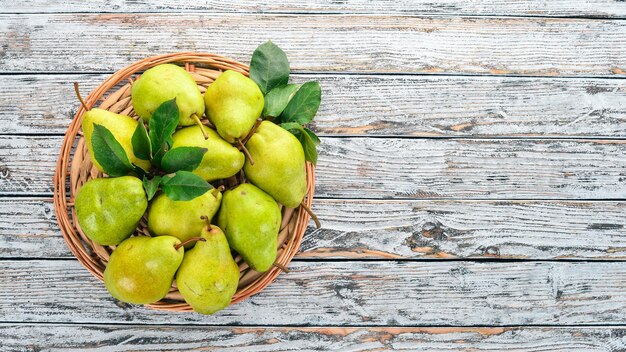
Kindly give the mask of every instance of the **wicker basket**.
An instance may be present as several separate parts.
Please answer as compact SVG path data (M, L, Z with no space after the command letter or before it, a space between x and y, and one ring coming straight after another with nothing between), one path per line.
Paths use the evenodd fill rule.
M77 192L84 183L93 178L102 177L102 173L94 167L87 150L80 128L85 109L80 107L66 133L54 175L54 202L57 219L64 238L71 251L82 264L98 279L102 281L104 271L110 254L115 247L98 245L87 238L78 226L73 201ZM89 94L85 101L88 108L97 107L137 118L133 111L130 94L133 76L151 67L165 63L176 63L182 65L193 76L202 92L224 70L234 70L248 76L248 66L218 55L188 52L169 54L151 57L137 62L115 73ZM265 273L259 273L250 269L238 255L235 259L240 267L240 280L238 289L231 302L231 305L259 292L273 281L281 272L280 266L286 267L299 249L302 238L310 218L302 206L296 209L281 208L283 218L279 234L277 264ZM191 307L185 303L174 284L168 294L163 300L146 306L156 309L175 311L192 311ZM304 203L311 207L314 189L314 167L307 162L307 195ZM145 214L135 232L139 235L149 235Z

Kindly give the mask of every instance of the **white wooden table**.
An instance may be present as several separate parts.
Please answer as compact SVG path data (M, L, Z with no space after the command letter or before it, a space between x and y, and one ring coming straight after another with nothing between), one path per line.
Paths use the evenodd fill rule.
M0 350L28 351L55 350L97 351L214 349L260 351L340 349L350 351L399 349L412 350L532 351L563 350L626 351L626 2L615 0L513 0L287 1L79 0L0 1ZM302 248L286 273L263 292L214 316L160 312L118 302L72 257L58 230L52 204L52 176L63 135L78 105L70 82L79 81L86 93L114 71L142 57L177 51L214 52L247 62L254 47L269 38L285 49L296 72L293 81L320 80L325 97L313 129L322 137L314 208L324 224L321 230L308 229Z

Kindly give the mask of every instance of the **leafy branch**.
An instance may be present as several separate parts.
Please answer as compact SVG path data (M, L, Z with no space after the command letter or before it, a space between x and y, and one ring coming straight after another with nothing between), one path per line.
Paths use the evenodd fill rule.
M156 110L149 122L149 133L146 129L142 121L139 120L131 139L134 156L144 160L149 160L154 168L148 172L131 163L122 145L116 139L111 131L102 125L94 124L94 130L91 140L96 161L100 164L105 173L112 177L117 177L134 173L142 179L147 196L150 201L160 188L169 197L174 200L190 200L213 188L210 184L200 177L190 172L199 166L207 149L198 147L184 147L172 148L173 142L172 138L179 121L179 112L175 99L162 103Z
M253 54L250 65L250 76L257 84L263 93L265 101L262 118L275 122L296 136L302 145L306 160L316 164L317 160L317 146L321 141L306 125L312 122L319 108L321 101L321 88L318 82L312 81L301 85L288 83L290 70L286 54L270 40L257 48Z

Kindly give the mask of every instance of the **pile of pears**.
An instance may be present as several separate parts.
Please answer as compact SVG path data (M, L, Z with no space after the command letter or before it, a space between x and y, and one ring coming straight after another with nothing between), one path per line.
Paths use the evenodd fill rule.
M93 242L113 249L104 273L104 283L111 295L121 301L136 304L149 304L164 299L174 285L188 304L198 313L211 314L228 306L238 287L241 272L233 257L239 255L252 270L263 273L277 264L278 235L282 222L280 205L294 209L302 204L307 191L305 152L300 140L291 132L263 116L265 97L257 82L236 71L224 71L202 94L193 77L177 64L161 64L146 70L131 86L132 107L139 120L95 107L84 114L82 125L86 145L93 163L106 176L88 181L79 189L74 202L78 228ZM135 231L145 214L150 237Z

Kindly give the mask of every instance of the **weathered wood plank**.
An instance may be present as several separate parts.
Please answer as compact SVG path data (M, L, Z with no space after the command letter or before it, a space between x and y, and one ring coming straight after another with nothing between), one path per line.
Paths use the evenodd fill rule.
M0 257L45 258L71 257L72 256L61 235L56 219L52 199L0 198Z
M183 0L156 1L152 0L133 1L125 0L101 0L88 3L76 0L59 2L55 0L36 1L32 0L15 1L1 0L0 5L1 13L48 13L71 12L237 12L268 13L358 13L397 14L447 14L525 16L565 16L622 17L626 16L626 6L619 1L603 0L586 1L582 0L555 0L547 2L536 0L499 0L486 2L454 0L438 1L427 0L377 1L352 0L344 1L318 0L305 2L289 0L279 2L267 1L239 0L235 1L215 0L199 2L190 2Z
M27 194L50 194L53 190L52 180L58 156L62 142L62 137L33 136L31 137L6 137L0 138L0 194L22 193Z
M379 76L300 75L291 77L296 83L319 79L324 91L324 100L315 122L315 130L321 135L479 136L484 137L519 136L567 137L626 137L626 81L610 79L563 79L496 77L465 77L431 76L427 77ZM64 133L77 106L71 82L78 81L85 95L109 75L10 75L0 81L0 134Z
M609 20L501 18L318 15L314 16L294 15L181 14L174 17L164 14L52 14L48 15L0 15L0 72L114 71L144 57L160 53L182 51L208 51L247 61L256 46L267 39L274 39L288 54L294 69L300 71L439 73L487 74L616 76L626 73L626 51L622 50L623 39L626 35L626 22Z
M626 348L623 337L626 332L624 327L598 327L532 328L528 327L440 328L398 327L372 328L316 327L259 327L129 326L101 325L0 324L0 347L18 351L36 351L54 349L89 351L105 349L112 352L155 350L180 351L229 351L233 349L249 351L326 351L331 350L354 351L392 350L431 351L468 350L479 352L524 351L542 352L547 350L568 352L577 351L616 351Z
M337 139L325 138L320 148L321 156L318 166L316 193L326 197L353 198L386 198L397 197L420 198L440 198L537 199L569 199L622 198L626 197L626 141L522 140L471 140L385 139L355 138Z
M214 316L202 316L198 314L161 312L118 302L75 260L39 261L0 260L0 290L4 299L0 300L0 322L64 322L112 324L118 321L161 324L278 325L405 326L447 325L460 326L503 326L557 324L573 325L586 324L622 324L626 319L626 271L622 262L503 262L294 262L289 266L291 272L283 275L259 294Z
M321 220L324 228L317 230L311 225L305 235L298 258L316 259L347 258L391 259L462 258L585 259L606 259L617 260L625 258L626 239L624 235L626 202L581 202L561 201L537 202L525 201L505 202L483 201L393 201L337 200L317 199L314 203L314 210ZM55 218L51 199L0 198L0 258L72 258L61 236Z
M626 203L616 202L565 202L561 201L541 202L516 201L505 202L483 201L374 201L352 200L316 200L314 209L323 223L322 229L309 228L304 240L299 258L415 258L487 258L560 259L564 258L623 259L626 248L625 217Z
M331 138L325 137L319 148L320 155L316 177L316 196L337 198L458 198L481 199L618 199L626 196L626 140L598 140L436 139L358 138ZM52 178L58 153L62 140L61 136L6 136L0 140L0 194L22 194L49 195L52 191Z

